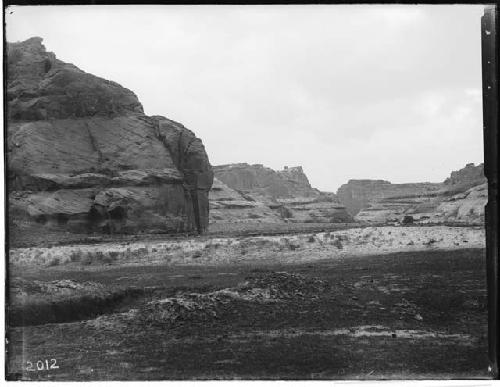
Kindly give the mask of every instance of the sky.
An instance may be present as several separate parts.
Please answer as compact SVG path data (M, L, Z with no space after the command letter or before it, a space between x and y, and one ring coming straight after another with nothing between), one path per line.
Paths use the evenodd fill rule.
M394 183L417 182L440 182L467 163L483 163L480 20L483 10L481 5L387 5L314 5L110 6L17 6L6 9L6 39L10 42L21 41L33 36L43 37L45 47L63 61L73 63L86 72L117 82L136 93L147 115L162 115L182 123L203 140L212 165L243 162L264 165L274 169L301 164L313 187L332 192L350 179L385 179Z

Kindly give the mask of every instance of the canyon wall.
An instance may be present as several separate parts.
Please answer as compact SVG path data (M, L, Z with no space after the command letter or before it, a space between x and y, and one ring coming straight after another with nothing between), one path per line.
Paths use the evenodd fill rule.
M482 165L467 164L464 168L453 172L443 183L429 183L395 184L382 180L351 180L346 184L342 185L337 192L338 199L344 205L357 221L375 223L398 222L408 216L407 220L425 223L441 223L445 222L458 223L484 223L484 207L487 202L487 188Z
M217 182L210 193L211 213L211 222L262 222L269 223L281 222L298 223L328 223L351 222L352 218L347 212L344 206L340 204L333 193L326 193L313 188L303 170L301 166L287 167L277 172L260 164L237 163L218 166L213 167ZM220 195L225 192L227 197L235 198L230 200L221 200Z
M372 203L389 198L397 198L404 203L406 197L416 197L439 191L442 187L442 184L425 183L393 184L385 180L349 180L347 184L342 185L338 190L336 194L340 202L345 205L349 213L354 216L361 210L366 208Z
M142 106L133 92L115 83L84 72L75 66L61 61L52 53L46 51L41 38L35 37L19 43L7 43L7 147L9 203L9 223L11 237L20 237L47 230L76 233L118 233L203 231L207 228L209 211L208 195L212 184L213 172L201 140L179 123L160 116L149 117L144 114Z
M450 177L444 180L444 184L449 187L462 187L466 189L485 183L486 179L484 175L484 164L482 163L478 164L477 166L472 163L468 163L465 167L459 170L451 172Z
M210 223L222 222L231 223L253 223L257 222L274 223L280 223L284 221L276 209L281 205L270 199L255 197L241 193L229 187L216 178L214 178L214 182L209 195L210 203Z
M319 191L312 188L305 174L300 166L291 168L285 167L282 171L277 171L259 164L253 164L240 163L215 166L213 167L215 175L219 180L235 190L250 192L270 197L278 198L283 197L315 196L319 195Z

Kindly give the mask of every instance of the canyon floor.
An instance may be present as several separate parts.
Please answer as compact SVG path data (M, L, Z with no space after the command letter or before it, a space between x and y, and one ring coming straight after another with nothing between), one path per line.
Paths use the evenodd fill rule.
M335 230L301 230L273 235L207 235L200 237L104 241L56 246L12 248L10 252L9 283L8 378L12 380L135 380L192 379L372 379L487 378L487 300L485 268L484 229L480 227L429 226L425 227L384 226L351 228L339 227Z

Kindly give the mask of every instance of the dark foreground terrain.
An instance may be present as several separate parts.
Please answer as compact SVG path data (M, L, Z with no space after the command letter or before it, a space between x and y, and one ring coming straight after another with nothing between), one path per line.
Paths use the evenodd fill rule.
M484 249L463 249L452 251L403 252L385 255L341 258L310 263L256 265L246 264L199 266L131 266L108 268L57 267L10 273L12 278L29 283L38 280L76 284L92 281L95 287L94 297L53 298L49 303L35 300L31 306L13 305L8 347L9 353L8 378L28 380L150 380L173 379L281 379L487 378L487 317Z

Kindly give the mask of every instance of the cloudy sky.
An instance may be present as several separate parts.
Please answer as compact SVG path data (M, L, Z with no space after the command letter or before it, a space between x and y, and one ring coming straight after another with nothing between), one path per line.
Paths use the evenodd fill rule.
M334 191L350 178L383 178L395 183L428 181L438 182L467 163L483 161L481 89L480 24L483 7L467 5L393 5L219 6L45 6L8 8L6 12L7 41L21 41L33 36L43 37L46 48L63 61L74 63L83 70L119 83L136 92L148 115L163 115L182 123L202 138L213 165L238 162L259 163L278 170L285 166L302 165L313 186L323 190Z

